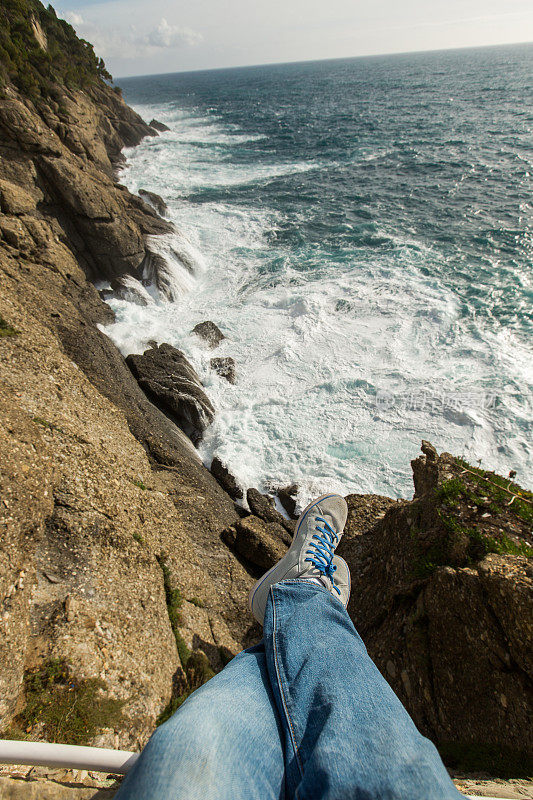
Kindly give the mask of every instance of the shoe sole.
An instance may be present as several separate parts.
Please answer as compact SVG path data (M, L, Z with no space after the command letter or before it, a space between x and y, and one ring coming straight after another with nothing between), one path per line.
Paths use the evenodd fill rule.
M329 493L321 496L306 506L298 519L297 527L290 547L284 557L284 559L289 552L298 535L300 526L311 509L324 500L333 497L337 497L338 493ZM252 605L255 594L263 583L278 566L280 562L278 561L275 565L266 572L254 585L251 589L248 596L248 608L252 614Z

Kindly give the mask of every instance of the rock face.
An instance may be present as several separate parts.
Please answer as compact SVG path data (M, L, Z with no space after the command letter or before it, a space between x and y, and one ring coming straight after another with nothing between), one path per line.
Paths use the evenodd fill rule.
M216 348L225 337L216 324L211 321L204 321L206 322L198 323L193 329L193 333L197 334L201 338L206 341L210 348Z
M533 608L531 548L532 497L515 486L445 454L439 457L433 447L423 443L424 455L413 462L416 493L413 502L394 502L386 498L353 495L347 498L351 512L339 552L351 565L352 589L349 611L371 655L421 729L438 743L445 755L477 753L487 770L494 766L495 752L515 763L522 753L533 754L533 739L528 721L532 706L533 664L532 660Z
M239 519L232 500L201 463L187 435L148 400L118 350L96 325L112 321L113 313L87 278L113 280L116 291L149 302L138 279L140 266L146 256L145 236L171 230L151 207L112 181L122 148L154 133L103 80L82 91L55 86L53 99L41 100L38 108L7 81L0 99L0 549L0 734L44 738L44 720L31 716L33 698L27 675L67 665L75 684L96 687L103 702L123 704L120 713L103 715L85 743L137 749L145 743L162 711L257 636L257 627L246 609L246 597L253 578L219 536ZM80 732L66 728L60 732L63 742L76 741ZM208 416L210 406L202 399L200 406ZM76 717L74 705L64 719Z
M153 402L179 426L194 443L198 442L206 428L214 418L214 409L206 394L196 373L181 351L165 343L153 348L147 349L143 355L129 355L126 361L142 389Z

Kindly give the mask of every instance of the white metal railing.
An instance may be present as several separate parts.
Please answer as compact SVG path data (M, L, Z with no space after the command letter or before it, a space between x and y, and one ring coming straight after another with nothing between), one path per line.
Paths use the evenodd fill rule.
M10 740L0 740L0 764L8 764L42 766L72 769L79 769L116 774L126 774L133 766L139 757L139 753L104 748L68 745L43 742L34 742ZM502 798L465 796L474 800L502 800Z

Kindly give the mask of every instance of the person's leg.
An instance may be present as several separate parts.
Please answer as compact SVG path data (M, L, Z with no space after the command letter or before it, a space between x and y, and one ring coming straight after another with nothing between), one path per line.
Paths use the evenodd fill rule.
M302 579L290 579L271 585L264 620L264 641L270 678L284 730L287 797L302 800L455 800L462 796L455 788L433 744L420 734L403 706L370 658L344 607L326 588Z
M115 800L238 800L284 800L284 765L281 727L269 681L263 644L239 654L217 675L190 696L171 718L156 730L115 796Z

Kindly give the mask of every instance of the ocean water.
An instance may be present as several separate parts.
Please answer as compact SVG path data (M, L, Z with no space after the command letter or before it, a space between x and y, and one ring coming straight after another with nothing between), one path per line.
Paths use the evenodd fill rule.
M523 486L533 484L532 234L533 104L531 85L533 46L519 46L256 67L146 77L120 80L126 100L148 120L155 116L171 130L129 151L121 179L134 193L143 188L162 194L180 234L152 241L171 263L174 300L158 297L146 308L115 298L116 322L105 329L125 354L144 350L150 338L182 348L196 368L218 413L199 448L206 465L217 453L245 487L299 484L301 503L322 490L369 492L408 497L412 494L410 460L418 455L421 440L506 474L513 468ZM207 318L217 323L227 337L216 351L209 351L190 329ZM212 356L233 356L238 380L233 386L209 369Z

